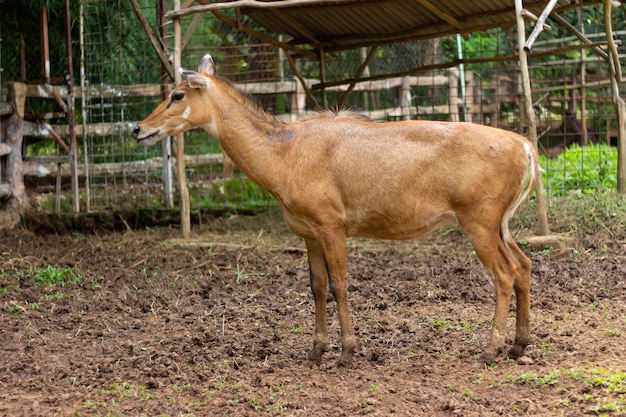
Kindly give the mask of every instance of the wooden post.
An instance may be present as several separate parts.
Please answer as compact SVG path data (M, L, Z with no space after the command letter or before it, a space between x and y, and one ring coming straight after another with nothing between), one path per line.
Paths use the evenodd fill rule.
M13 205L18 204L25 198L25 189L23 179L23 162L22 157L23 123L26 95L26 85L22 83L12 83L5 84L8 90L7 97L7 101L13 106L13 113L3 125L4 131L2 136L5 144L10 148L10 152L5 155L6 159L5 172L8 185L7 189L2 191L3 197L10 197Z
M320 76L320 83L322 84L321 95L321 101L323 108L327 109L329 105L327 97L326 89L325 85L326 79L326 71L325 66L326 62L325 57L325 51L323 47L319 47L319 54Z
M50 82L50 67L48 30L47 9L46 2L42 6L40 17L40 31L42 54L42 73L46 84Z
M184 134L178 134L176 137L176 158L177 174L180 194L181 220L181 230L183 238L188 239L190 236L190 209L189 196L186 182L184 158ZM174 25L174 64L175 84L182 82L182 76L178 70L181 66L182 41L181 32L181 25L180 18L178 17L173 19ZM176 11L180 11L180 0L174 0L174 7Z
M57 163L57 171L55 189L55 214L59 214L61 210L61 205L60 201L61 201L62 179L62 163L58 162L60 163Z
M291 96L291 111L289 117L290 121L294 121L300 118L305 115L306 109L306 100L307 96L304 85L298 80L296 80L295 85L295 92Z
M450 121L458 122L460 120L459 113L459 79L459 70L455 67L448 69L448 102L450 118Z
M172 137L167 137L161 141L163 163L162 168L162 174L164 189L164 198L166 207L170 209L174 207L173 184L172 149ZM161 81L160 79L161 100L164 101L167 97L169 93L169 85L171 81L170 74L173 75L175 71L171 68L161 61ZM165 0L157 0L157 7L159 35L161 40L165 40L167 35L165 14L166 8ZM165 47L165 42L156 43L164 48L163 53L167 54Z
M474 122L474 93L477 91L474 85L474 75L473 71L467 71L465 74L466 85L465 102L465 114L466 118L465 121L470 122Z
M83 161L85 200L85 211L89 214L91 211L90 179L89 160L89 150L87 144L88 131L87 124L88 120L87 111L86 74L85 73L85 58L84 21L85 19L83 2L79 2L79 33L80 55L80 68L81 106L82 124L83 156Z
M617 193L624 193L626 190L626 108L626 103L619 93L619 87L615 70L616 66L613 62L613 55L609 54L610 67L611 71L611 85L613 100L615 106L618 124L617 133L617 150L618 156L617 179Z
M79 195L78 164L78 155L77 141L75 127L76 122L75 113L74 80L72 50L71 23L70 0L65 1L66 45L68 77L67 115L70 140L70 158L71 178L72 204L73 212L76 213L80 212Z
M524 47L525 43L525 23L522 14L522 0L515 0L515 8L516 14L519 60L524 96L523 102L525 109L526 119L528 123L528 132L533 145L537 151L538 146L537 127L536 119L533 107L532 96L528 66L527 52ZM541 172L538 172L538 176L536 186L537 212L539 223L540 235L547 236L550 232L547 217L547 211Z
M583 49L579 52L581 53L580 76L580 83L581 87L580 91L581 103L581 122L583 138L581 143L585 146L589 144L589 139L587 121L587 112L586 87L586 70L587 50ZM581 34L585 36L585 24L583 18L583 12L581 7L577 11L577 16Z
M626 103L620 94L618 83L622 81L621 67L615 41L613 40L612 24L611 20L612 6L611 0L604 0L604 21L608 47L609 47L609 64L611 76L611 86L613 101L615 106L618 124L617 150L618 154L617 181L617 189L618 193L624 193L626 190Z
M410 77L406 76L402 78L401 82L400 95L400 101L402 120L411 120L411 94Z

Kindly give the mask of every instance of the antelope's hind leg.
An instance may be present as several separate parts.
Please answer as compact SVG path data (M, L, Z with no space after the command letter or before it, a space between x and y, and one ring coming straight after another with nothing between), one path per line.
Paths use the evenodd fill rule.
M504 350L507 317L509 312L512 291L515 285L517 294L523 300L529 300L528 285L524 285L523 279L519 278L521 272L517 254L500 238L500 222L493 222L492 226L470 222L464 223L461 217L459 221L465 234L470 241L478 257L484 266L491 274L496 295L496 302L493 325L490 339L481 357L481 361L488 364L494 363L496 359ZM528 329L528 315L526 310L518 308L517 319L518 336L515 341L521 341L520 329Z
M516 295L516 335L514 343L508 354L508 358L516 359L522 356L526 347L531 343L530 324L530 284L531 264L530 260L513 240L509 238L506 243L514 257L516 258L518 267L514 284L514 288Z
M323 354L328 350L329 342L329 338L327 326L326 308L327 302L327 292L329 280L328 272L322 251L318 243L313 240L305 239L307 248L310 272L310 283L315 305L315 331L312 349L308 356L308 360L319 367Z

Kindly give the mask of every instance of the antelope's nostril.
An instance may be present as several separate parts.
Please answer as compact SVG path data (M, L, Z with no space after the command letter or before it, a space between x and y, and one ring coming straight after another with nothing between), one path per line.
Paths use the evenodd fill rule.
M135 138L137 138L140 132L141 128L139 126L135 126L133 129L132 133Z

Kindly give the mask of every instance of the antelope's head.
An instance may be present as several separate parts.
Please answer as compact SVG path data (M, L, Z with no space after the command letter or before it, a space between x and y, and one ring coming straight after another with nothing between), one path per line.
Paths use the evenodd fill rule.
M211 56L207 54L202 58L197 72L181 68L179 69L185 80L172 90L167 99L160 104L155 110L134 128L132 133L137 143L146 146L152 145L166 137L182 133L205 124L206 120L201 120L202 108L202 95L210 84L209 77L215 74L215 64Z

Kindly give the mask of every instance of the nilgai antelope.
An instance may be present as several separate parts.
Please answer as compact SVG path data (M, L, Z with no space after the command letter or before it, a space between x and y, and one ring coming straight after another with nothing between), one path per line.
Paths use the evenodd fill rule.
M506 323L513 288L516 295L516 336L508 357L515 358L522 355L531 338L529 327L531 262L513 240L508 225L510 218L531 192L539 171L537 154L529 141L516 133L469 123L422 121L376 122L347 111L325 112L303 120L289 123L277 120L224 79L215 74L215 63L209 54L201 60L198 72L180 69L185 78L155 110L132 130L138 144L149 146L165 137L201 127L217 140L243 173L273 196L282 208L284 219L292 232L304 239L308 254L311 287L315 306L315 334L309 360L318 365L329 346L326 311L328 286L336 301L341 329L342 349L339 365L349 365L357 347L348 301L346 238L363 237L390 239L408 239L426 235L456 220L471 243L479 259L491 275L496 294L495 314L490 339L480 360L491 364L504 350Z

